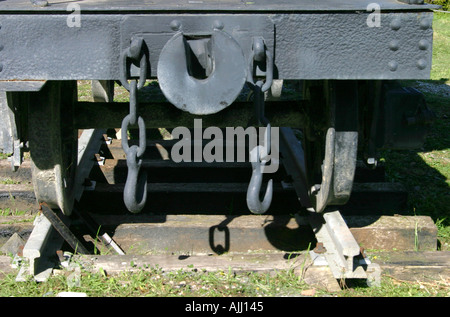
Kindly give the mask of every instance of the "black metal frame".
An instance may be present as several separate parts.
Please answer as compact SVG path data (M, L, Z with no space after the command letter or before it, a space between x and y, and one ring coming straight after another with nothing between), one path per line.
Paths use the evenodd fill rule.
M42 2L33 7L28 0L0 1L0 57L0 90L10 91L13 96L16 91L29 92L31 80L58 82L82 80L120 81L125 88L129 78L140 78L141 85L147 79L159 77L158 67L163 59L170 66L167 44L177 37L186 40L201 38L203 48L202 55L211 53L204 38L210 36L212 42L216 33L225 39L229 36L244 62L229 68L241 68L247 60L256 74L249 73L247 68L236 76L236 81L243 84L252 77L304 81L308 87L319 83L319 99L314 96L308 100L306 116L300 115L288 126L306 128L308 138L315 134L320 137L306 140L320 150L316 153L306 146L306 168L326 174L311 166L314 161L320 166L323 160L331 166L331 173L319 182L309 179L298 164L303 157L289 157L296 178L302 179L300 195L305 207L312 205L305 196L314 197L315 191L319 191L320 211L330 202L344 204L350 194L356 160L353 154L346 163L339 162L338 156L347 159L346 152L356 153L358 132L364 132L365 141L377 143L368 147L368 155L372 155L381 144L374 141L380 131L376 125L384 118L375 111L384 108L384 98L389 91L378 89L373 95L378 103L371 101L361 102L359 83L389 81L401 79L428 79L430 75L432 51L432 10L435 6L420 3L410 4L389 0L379 1L380 12L369 11L369 0L349 1L324 0L315 2L286 0L281 2L263 0L248 4L235 0L226 0L217 4L191 3L181 6L179 1L157 1L152 5L145 5L140 1L113 0L108 2L91 0L70 2L79 6L79 12L67 11L67 4ZM270 72L254 58L254 39L261 39L273 65ZM119 105L107 103L99 110L92 104L83 105L73 117L74 129L87 111L110 111ZM80 125L98 128L111 128L120 126L104 126L106 116L101 115L101 120L95 122L91 116ZM228 96L230 85L207 90L205 94ZM363 126L358 114L368 108L374 111ZM219 111L217 121L221 122L223 107L215 107L212 112L188 111L196 114L213 113ZM370 14L379 14L380 25L368 25ZM66 22L72 14L79 14L79 25L70 25ZM36 161L45 161L46 151L35 151ZM223 56L231 46L224 40L219 48ZM185 67L172 67L169 75L179 76L178 69L185 71ZM180 119L179 113L164 111L163 116ZM284 144L285 153L293 153L287 148L297 146L291 140ZM140 113L144 118L155 109L145 107ZM133 53L138 53L140 62L126 60ZM219 97L219 104L228 106L232 101ZM401 118L404 110L397 111L389 105L389 109ZM24 106L8 105L20 114ZM413 113L418 106L412 102L407 111ZM50 126L46 135L51 135L58 131ZM48 96L50 103L54 103L58 96ZM132 47L136 41L140 43L138 52ZM422 137L423 123L416 127ZM198 91L186 91L186 95L195 95ZM51 137L42 143L50 147ZM330 188L323 198L325 185ZM24 83L11 86L11 81ZM41 128L36 123L30 130ZM33 105L31 100L29 106L33 114ZM342 108L346 103L351 104L349 108ZM324 136L331 130L332 137ZM182 86L171 89L178 92ZM177 107L185 108L182 101ZM398 129L396 122L391 125ZM13 136L20 139L25 136Z
M368 0L350 1L299 1L256 1L254 5L246 5L238 1L223 1L217 5L196 3L180 6L177 1L155 1L154 5L144 5L139 1L114 1L100 2L91 0L76 2L80 7L80 27L68 27L67 20L72 12L67 10L67 3L51 3L45 7L33 6L26 0L0 2L1 30L1 63L0 80L79 80L83 79L116 80L120 79L121 52L130 45L130 39L137 34L142 35L149 49L150 78L155 78L157 73L157 62L163 46L177 31L175 20L181 26L184 33L208 32L216 21L223 26L223 30L235 38L242 48L246 57L251 54L252 36L262 36L274 56L274 79L326 79L385 80L390 79L428 79L431 67L432 27L433 5L404 4L391 0L380 1L380 27L367 26L367 17L373 12L367 12Z

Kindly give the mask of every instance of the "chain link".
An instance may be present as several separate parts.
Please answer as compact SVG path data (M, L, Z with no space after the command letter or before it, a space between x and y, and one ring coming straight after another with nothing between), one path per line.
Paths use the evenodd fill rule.
M124 117L121 126L121 141L122 147L126 155L127 161L128 172L124 190L124 202L129 211L135 213L140 212L146 203L147 191L147 176L145 172L141 170L142 163L142 159L146 149L146 129L144 119L137 114L138 102L138 91L144 86L147 74L147 57L142 51L143 39L136 39L132 41L130 48L124 51L122 55L123 59L123 64L121 83L130 92L129 109L129 114ZM127 59L131 59L136 62L139 61L140 69L140 77L138 82L135 78L128 83L127 76ZM129 127L137 124L139 130L138 145L129 146L128 133Z
M260 63L265 61L266 73L265 72L266 77L265 81L261 88L261 90L263 93L269 90L272 84L273 80L273 60L272 53L267 49L263 38L259 37L255 37L253 40L252 48L249 59L249 69L247 81L251 86L255 86L254 78L253 73L254 75L255 68L254 63L255 61Z
M144 51L143 40L142 38L134 38L131 43L129 48L126 49L122 52L121 57L122 64L121 65L121 76L120 80L123 87L129 91L130 91L130 85L128 82L127 77L129 73L128 60L131 60L135 62L139 62L139 67L140 71L139 76L139 80L137 88L140 89L144 86L146 80L148 64L147 60L148 58Z

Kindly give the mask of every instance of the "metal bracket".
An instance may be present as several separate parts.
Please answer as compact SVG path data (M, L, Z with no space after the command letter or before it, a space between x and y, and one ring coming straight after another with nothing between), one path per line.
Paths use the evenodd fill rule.
M283 161L283 165L292 180L293 186L301 205L306 208L311 208L312 206L311 200L309 195L307 177L307 169L304 152L301 142L297 138L291 128L285 127L280 127L280 149Z
M232 104L241 92L247 77L246 60L241 46L231 35L218 28L215 28L207 35L193 41L188 34L179 31L163 46L157 66L157 75L161 90L169 101L178 108L196 115L201 115L217 113ZM209 56L209 58L198 58L202 56Z
M356 161L358 136L358 132L348 131L337 131L333 128L329 128L326 136L325 155L323 166L322 182L318 187L319 189L315 196L316 201L315 208L315 212L323 212L326 207L331 204L340 205L345 204L348 200L351 193L356 165Z

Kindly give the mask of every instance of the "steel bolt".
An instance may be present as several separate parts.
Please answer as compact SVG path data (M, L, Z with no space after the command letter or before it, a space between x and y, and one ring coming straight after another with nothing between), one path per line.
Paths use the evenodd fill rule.
M396 71L398 67L398 63L395 61L390 61L388 64L389 69L392 71Z
M420 21L420 27L422 30L426 30L430 28L432 23L430 19L425 18Z
M399 48L399 44L398 40L392 40L389 44L389 48L393 51L397 51Z
M420 69L425 69L427 65L427 62L423 59L419 59L417 63L417 67Z
M215 20L213 24L213 28L215 29L222 30L224 27L224 25L222 21L216 20Z
M181 22L177 20L173 20L170 24L171 29L174 31L179 31L181 28Z
M376 158L368 158L367 160L367 164L376 166L377 165L377 161Z
M365 257L366 259L365 250L363 247L360 247L360 253L364 259Z
M320 184L316 184L312 186L310 190L311 190L311 194L315 195L316 194L320 191L321 187L321 185Z
M427 50L429 47L429 42L427 40L423 39L419 41L419 48L422 50Z
M60 262L64 262L65 260L63 253L63 251L61 250L57 250L56 252L59 260Z
M313 250L314 252L318 254L322 254L326 252L327 251L325 247L324 247L322 242L318 242L316 245L316 246Z
M390 26L392 30L399 30L401 27L402 22L401 21L399 18L396 18L391 21Z

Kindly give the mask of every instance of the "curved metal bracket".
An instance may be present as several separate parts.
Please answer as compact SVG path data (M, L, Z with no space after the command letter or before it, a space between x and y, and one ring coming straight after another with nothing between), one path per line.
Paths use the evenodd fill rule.
M323 164L323 170L320 188L315 197L316 201L315 211L321 213L329 205L341 205L347 202L351 194L356 164L358 133L351 131L337 131L333 128L329 128L327 132L325 148L325 156Z
M329 128L327 132L325 146L325 157L323 163L323 168L321 185L316 197L316 206L315 211L321 213L325 208L329 202L332 198L331 189L333 177L334 164L335 154L335 128Z

